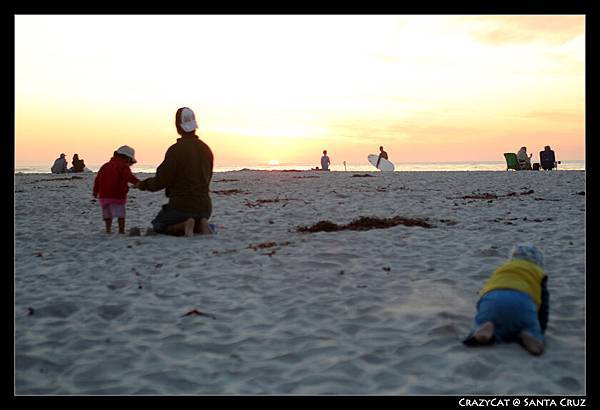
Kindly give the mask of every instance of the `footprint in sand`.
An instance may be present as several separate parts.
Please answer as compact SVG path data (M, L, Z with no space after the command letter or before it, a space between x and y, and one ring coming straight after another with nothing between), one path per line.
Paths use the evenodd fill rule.
M574 391L581 390L581 386L580 382L575 379L571 377L563 377L557 381L556 384L560 385L560 386L572 391Z
M495 256L504 257L505 253L500 251L497 246L489 246L491 247L486 247L476 250L473 254L474 256L487 257L491 257Z
M494 367L476 361L472 361L468 363L463 363L455 368L455 373L464 375L470 377L474 380L480 380L489 379L494 377L495 369Z
M460 333L458 327L453 324L445 324L443 325L437 326L432 329L428 331L428 335L433 336L439 337L450 336L458 336L462 333Z
M50 304L35 310L35 316L42 317L52 317L65 318L70 316L74 313L79 310L79 307L75 304L71 302L55 302L57 303Z
M111 320L116 318L120 316L125 312L127 307L124 305L103 305L99 306L97 310L100 317L106 320Z

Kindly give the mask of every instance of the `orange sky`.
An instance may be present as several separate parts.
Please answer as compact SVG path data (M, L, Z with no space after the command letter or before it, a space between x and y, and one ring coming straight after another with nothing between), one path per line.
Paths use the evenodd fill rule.
M173 117L178 107L187 106L195 111L199 126L198 135L214 150L216 166L264 164L271 160L295 164L317 164L322 150L327 149L334 162L361 163L382 144L394 162L478 161L503 160L502 153L524 146L535 153L550 144L561 159L584 160L585 16L99 16L15 16L15 20L16 166L51 164L62 151L70 158L75 151L91 165L104 163L119 145L134 146L139 164L158 164L176 137Z

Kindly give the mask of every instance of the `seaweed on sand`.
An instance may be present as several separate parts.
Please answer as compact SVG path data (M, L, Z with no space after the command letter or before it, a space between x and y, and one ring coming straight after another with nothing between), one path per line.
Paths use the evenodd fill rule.
M360 217L345 225L339 225L330 221L321 221L311 226L301 226L297 228L297 232L306 232L310 233L323 231L330 232L344 230L351 230L362 231L374 229L381 229L390 228L398 225L411 226L419 226L425 228L432 228L433 226L424 219L420 218L408 218L397 216L390 218L384 218L360 216Z

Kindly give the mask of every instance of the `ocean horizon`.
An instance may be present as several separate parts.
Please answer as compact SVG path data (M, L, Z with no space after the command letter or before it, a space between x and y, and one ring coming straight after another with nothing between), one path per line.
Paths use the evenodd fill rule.
M457 161L455 162L427 162L399 163L395 164L395 172L442 171L506 171L506 161ZM288 170L309 170L313 169L318 165L284 163L276 165L260 164L246 164L240 165L218 166L214 166L214 172L225 172L245 170L279 171ZM331 171L364 172L371 172L378 171L370 164L353 164L347 163L346 165L342 164L332 164L330 167ZM50 168L52 164L45 165L23 165L15 166L15 173L50 173ZM585 171L585 160L563 160L558 166L558 170L570 170ZM132 168L133 173L155 173L156 169L159 164L135 164ZM98 171L102 164L91 164L86 167L94 172Z

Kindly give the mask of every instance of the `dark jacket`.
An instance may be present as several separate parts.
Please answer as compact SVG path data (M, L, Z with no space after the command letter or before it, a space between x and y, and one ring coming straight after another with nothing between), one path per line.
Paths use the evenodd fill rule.
M132 174L130 167L126 160L113 156L110 161L106 163L100 168L94 181L93 194L102 198L126 199L129 188L128 183L136 184L140 180Z
M85 167L85 164L83 160L78 158L73 158L73 163L72 161L73 166L72 168L72 172L83 172Z
M540 151L540 160L541 166L545 169L552 169L554 166L556 161L555 156L555 154L553 150L542 150L544 151Z
M209 193L209 187L212 176L214 158L211 149L195 135L180 137L175 144L169 147L162 162L157 169L156 176L142 181L138 187L142 190L147 190L152 192L165 189L165 194L169 199L168 207L182 212L199 213L212 213L212 205Z

